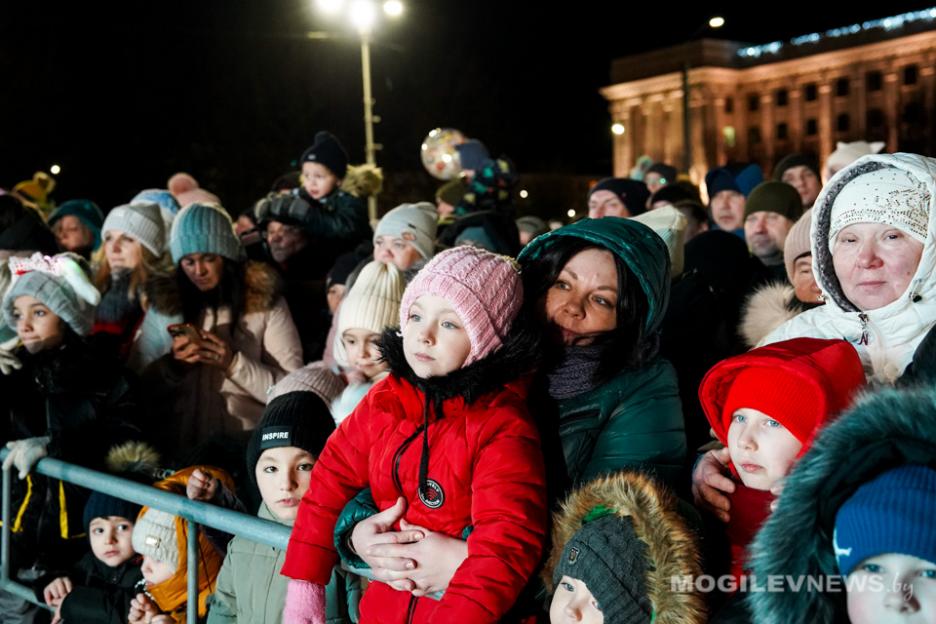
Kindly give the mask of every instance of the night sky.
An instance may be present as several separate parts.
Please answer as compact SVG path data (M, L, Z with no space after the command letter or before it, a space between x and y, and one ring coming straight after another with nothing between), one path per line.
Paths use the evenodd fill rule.
M163 187L169 175L182 169L191 173L235 213L266 192L272 180L288 170L319 129L330 129L344 142L354 163L364 160L359 43L351 28L318 15L311 0L190 0L186 2L127 2L107 8L88 3L7 2L0 20L0 74L3 86L0 108L0 187L7 188L56 162L64 168L53 198L89 197L106 209L126 201L142 188ZM383 119L375 134L385 148L377 156L387 175L411 171L412 199L429 198L437 183L422 171L418 148L427 131L438 126L454 127L485 142L493 152L511 155L520 171L601 176L611 172L611 141L607 104L596 90L607 84L610 62L616 57L682 42L716 12L729 21L717 36L751 42L763 42L935 5L931 3L891 3L868 9L817 13L817 2L747 3L743 9L713 5L692 9L673 3L569 3L567 10L543 10L544 3L476 0L410 0L401 20L379 24L372 51L376 111ZM308 31L332 31L345 37L313 42L304 36Z

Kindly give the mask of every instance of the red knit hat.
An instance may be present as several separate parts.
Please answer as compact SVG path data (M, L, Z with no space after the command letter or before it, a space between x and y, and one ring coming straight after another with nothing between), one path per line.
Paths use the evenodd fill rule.
M756 409L778 421L803 444L800 455L806 452L819 429L827 422L849 407L856 393L866 382L859 356L853 346L846 341L809 338L799 338L765 346L720 362L705 375L699 390L700 401L713 430L720 441L727 446L727 433L735 411L742 408Z

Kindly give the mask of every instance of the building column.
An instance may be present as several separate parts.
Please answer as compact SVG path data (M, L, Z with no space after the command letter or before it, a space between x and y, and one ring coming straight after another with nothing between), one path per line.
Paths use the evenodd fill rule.
M934 147L936 135L936 128L934 128L934 116L936 116L936 101L934 101L934 89L936 89L936 68L933 67L931 59L927 56L925 63L921 65L919 69L924 98L924 102L926 131L926 143L928 152L932 153Z
M899 134L898 85L899 77L897 72L893 71L887 71L884 75L884 110L887 126L887 144L886 151L890 152L894 152L898 150Z
M821 162L833 151L834 139L834 132L832 120L832 86L828 81L818 84L819 104L819 117L818 121L819 143L819 151L818 158Z
M772 171L774 165L775 151L774 138L775 134L774 121L773 98L769 89L767 92L760 95L760 100L761 120L760 124L761 132L761 142L764 147L764 152L765 162L761 164L764 169L765 177L769 177L769 172Z
M797 83L789 88L788 93L788 106L789 112L788 116L787 129L790 145L792 145L793 151L799 153L802 149L802 141L804 132L803 119L803 108L802 88Z

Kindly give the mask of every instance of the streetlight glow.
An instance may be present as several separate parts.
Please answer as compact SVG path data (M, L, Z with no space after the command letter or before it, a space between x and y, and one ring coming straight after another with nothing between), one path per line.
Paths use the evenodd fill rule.
M403 3L399 0L387 0L383 5L383 9L385 13L389 16L394 18L398 17L403 14L404 8Z
M355 0L350 6L349 13L349 17L359 32L363 34L370 33L375 23L377 15L374 3L369 0Z
M715 16L710 19L708 23L711 28L716 29L722 27L725 23L725 19L720 16Z
M334 15L340 11L343 5L343 0L317 0L318 9L327 14Z
M576 211L573 209L569 209L567 212L567 216L570 218L574 218L576 214Z
M61 167L57 164L53 164L50 168L50 172L54 175L58 175L61 171Z
M611 130L614 135L620 136L625 133L625 127L621 122L616 122L611 126Z
M527 190L523 189L525 190L521 190L519 193L520 198L524 199L528 198L529 194Z

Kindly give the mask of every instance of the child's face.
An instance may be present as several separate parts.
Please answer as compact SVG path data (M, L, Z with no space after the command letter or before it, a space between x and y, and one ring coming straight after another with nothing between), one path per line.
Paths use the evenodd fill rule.
M846 578L848 615L852 624L886 623L891 624L919 624L936 622L936 564L909 555L897 554L885 554L867 559Z
M374 242L374 259L386 264L393 264L401 271L405 271L409 269L417 262L423 258L418 250L406 239L406 235L413 236L404 232L403 237L395 238L388 236L381 236L376 238Z
M295 520L301 500L309 486L311 473L315 460L307 451L296 447L277 447L263 451L254 472L262 499L272 513L282 520L287 521Z
M104 234L104 251L105 257L112 271L119 270L133 270L142 262L142 246L140 242L120 230L107 230Z
M144 556L141 567L141 571L144 578L149 586L157 585L172 578L176 572L175 568L171 563L158 561L149 556Z
M595 598L588 589L584 582L567 576L563 576L554 593L549 612L551 624L603 624L604 617Z
M381 360L382 355L377 344L381 335L362 328L349 328L343 332L341 339L347 354L348 364L371 380L389 367L387 363Z
M16 324L17 335L29 353L33 354L59 346L63 341L65 332L63 321L46 306L32 296L23 295L16 298L14 302L13 318Z
M303 186L307 193L317 201L331 193L338 185L338 177L322 164L315 162L304 162L302 168L302 173L301 177Z
M471 350L470 340L461 320L446 299L431 295L422 295L411 306L403 333L403 343L405 359L418 377L425 378L446 375L458 369L463 365Z
M741 408L735 412L728 430L728 445L730 456L745 486L758 490L770 490L777 482L788 474L803 445L779 422L760 411L748 408Z
M116 567L132 558L135 554L132 545L132 534L134 522L126 518L115 516L99 517L92 519L89 528L89 538L93 554L100 561L111 567Z
M54 233L60 248L67 251L78 251L91 246L94 240L93 235L86 225L84 225L79 218L73 215L68 215L58 220L54 227Z

